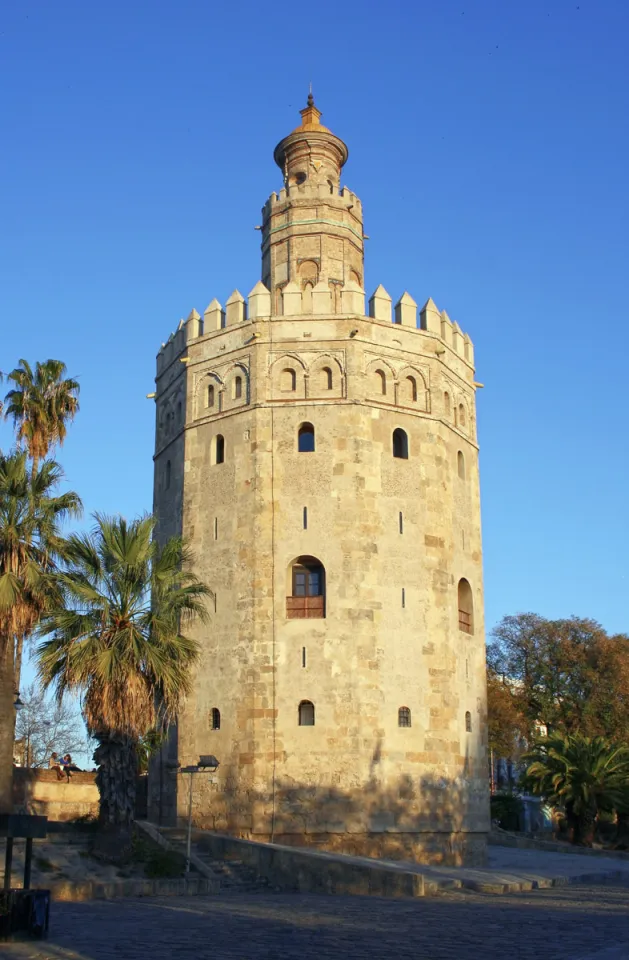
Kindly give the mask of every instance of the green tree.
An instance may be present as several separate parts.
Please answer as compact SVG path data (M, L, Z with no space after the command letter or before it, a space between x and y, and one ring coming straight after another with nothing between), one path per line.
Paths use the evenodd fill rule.
M549 733L582 733L589 736L601 735L613 740L629 741L629 637L622 635L611 638L596 621L576 617L551 621L531 613L505 617L494 630L487 651L488 671L511 687L520 712L522 737L530 741L539 733L540 725L544 725Z
M487 673L488 740L492 763L494 758L518 762L524 749L522 730L524 725L518 693L518 688L501 676L488 666Z
M65 555L65 541L60 531L66 519L81 514L80 498L73 492L58 493L58 488L64 474L58 464L49 460L43 462L37 470L28 464L26 451L0 454L0 812L10 810L15 713L13 705L19 681L23 640L34 628L51 597L51 584L49 578Z
M589 738L580 734L556 735L538 739L522 758L529 763L521 783L524 789L543 797L551 804L564 806L574 843L592 846L597 814L601 811L614 810L626 803L629 790L629 747L610 744L604 737Z
M103 829L112 828L119 834L122 847L133 817L139 745L150 731L163 732L176 714L181 699L190 688L190 670L198 655L198 645L181 630L191 617L207 620L205 600L210 591L190 570L191 556L180 538L171 538L161 549L154 538L154 518L144 517L129 523L122 518L98 516L92 533L70 536L67 569L55 577L60 599L42 620L40 631L49 637L38 647L39 671L44 684L53 688L59 698L68 690L81 693L83 713L89 731L99 743L94 757L98 765L97 783L100 793L100 818Z
M25 359L20 359L20 365L6 376L15 386L7 394L5 400L5 418L14 420L18 443L24 443L36 471L39 461L45 457L56 444L63 444L67 431L67 424L73 420L79 409L78 395L80 389L77 380L66 378L67 369L62 361L50 359L42 363L37 362L34 371Z

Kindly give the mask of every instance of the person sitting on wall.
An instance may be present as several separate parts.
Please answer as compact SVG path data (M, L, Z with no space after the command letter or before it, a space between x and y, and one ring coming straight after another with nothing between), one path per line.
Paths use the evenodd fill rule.
M52 752L48 765L50 769L55 769L57 776L57 780L64 780L64 774L61 765L61 761L56 752Z
M70 754L66 754L60 762L63 771L66 775L69 782L72 773L77 772L81 772L80 768L73 762Z

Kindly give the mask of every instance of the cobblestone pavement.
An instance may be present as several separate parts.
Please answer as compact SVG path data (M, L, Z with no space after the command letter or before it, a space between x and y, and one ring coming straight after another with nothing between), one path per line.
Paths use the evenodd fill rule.
M454 892L417 900L386 900L362 897L258 893L221 894L217 896L54 904L49 940L0 945L1 960L186 960L338 960L505 960L624 960L629 957L629 886L612 885L574 886L501 896Z

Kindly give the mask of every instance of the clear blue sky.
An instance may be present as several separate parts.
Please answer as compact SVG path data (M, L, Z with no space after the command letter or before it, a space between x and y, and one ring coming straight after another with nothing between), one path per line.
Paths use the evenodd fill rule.
M155 353L180 318L239 287L245 295L259 278L259 209L281 178L271 156L275 143L295 126L311 80L324 121L351 149L343 180L364 202L367 244L366 293L382 282L395 299L406 289L422 304L431 295L471 335L476 347L481 454L487 626L507 613L531 610L550 616L576 614L598 618L610 631L629 630L627 564L628 207L629 5L625 0L534 0L524 3L485 0L318 3L107 2L22 0L4 4L0 27L0 79L4 93L0 166L0 369L9 370L20 359L61 358L81 381L81 413L60 456L72 485L92 509L133 514L151 508L154 405L144 397L153 387Z

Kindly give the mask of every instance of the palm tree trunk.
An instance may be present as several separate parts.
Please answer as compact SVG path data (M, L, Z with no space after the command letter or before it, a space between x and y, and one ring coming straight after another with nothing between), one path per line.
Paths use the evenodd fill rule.
M13 809L12 791L13 781L13 759L15 722L14 695L13 655L13 647L12 638L6 638L0 637L0 813L10 813Z
M100 793L99 828L92 841L91 852L98 858L112 862L124 863L132 857L132 823L134 815L138 763L137 744L133 741L123 738L110 738L105 735L98 738L99 745L94 754L94 759L99 766L96 778L96 783Z
M594 841L596 821L596 809L589 808L583 811L578 815L574 837L574 843L580 845L591 847Z
M138 767L137 744L129 739L99 738L99 745L94 754L94 758L99 767L96 778L96 782L100 795L99 819L102 825L130 827L134 816Z
M625 849L629 849L629 810L625 810L621 811L617 811L617 833L616 844L618 848Z

